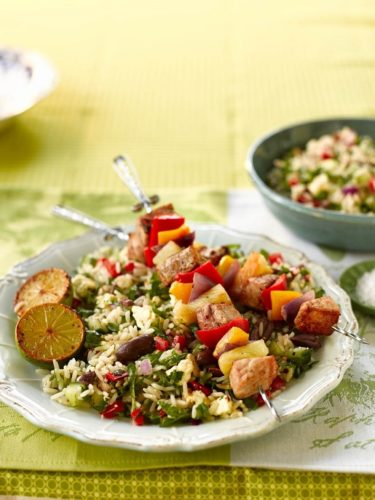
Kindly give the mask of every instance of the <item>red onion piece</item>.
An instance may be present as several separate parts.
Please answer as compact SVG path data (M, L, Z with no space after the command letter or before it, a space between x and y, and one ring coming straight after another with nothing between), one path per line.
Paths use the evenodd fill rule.
M197 272L195 272L193 278L193 285L189 300L189 302L191 302L207 291L215 285L216 283L211 280L205 276Z
M301 296L294 299L282 306L281 310L281 314L284 320L285 321L290 322L294 320L298 313L300 306L305 302L311 300L315 298L315 292L312 290L307 292Z
M152 365L149 359L144 359L139 363L138 368L138 370L140 375L150 375L152 372Z
M181 247L187 247L193 244L195 237L195 232L191 232L175 240L175 243Z
M237 274L241 267L238 261L239 260L234 260L223 277L224 285L224 289L229 289L232 285Z
M345 195L351 194L355 194L358 193L359 190L357 186L346 186L342 188L342 193Z

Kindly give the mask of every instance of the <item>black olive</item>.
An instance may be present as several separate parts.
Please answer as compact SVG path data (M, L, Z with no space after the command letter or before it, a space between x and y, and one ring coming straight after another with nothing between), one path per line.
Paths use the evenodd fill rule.
M155 349L153 336L149 334L145 334L140 336L136 337L124 344L119 347L116 353L117 360L123 363L134 361L138 359L142 356L150 353L154 351Z

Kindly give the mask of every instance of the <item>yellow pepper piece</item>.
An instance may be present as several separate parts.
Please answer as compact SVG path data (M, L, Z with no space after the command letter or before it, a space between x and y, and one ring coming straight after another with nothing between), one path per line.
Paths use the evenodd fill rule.
M297 291L287 291L289 290L283 291L275 290L270 293L272 307L270 312L269 312L271 320L278 321L282 320L281 310L282 306L286 304L292 300L302 295L302 293Z
M221 274L219 275L224 276L235 259L229 255L224 255L220 260L219 264L217 266L217 271Z
M232 327L219 341L216 345L215 349L213 353L214 357L219 358L221 354L222 354L228 350L238 347L246 345L249 341L249 334L240 328L238 327Z
M172 240L175 240L189 233L190 229L187 225L183 224L183 225L176 229L171 230L161 231L158 234L158 243L159 245L163 245L167 243Z
M181 300L184 304L188 303L192 288L193 283L182 283L175 281L171 284L169 291L170 293L171 294L175 296L177 300Z

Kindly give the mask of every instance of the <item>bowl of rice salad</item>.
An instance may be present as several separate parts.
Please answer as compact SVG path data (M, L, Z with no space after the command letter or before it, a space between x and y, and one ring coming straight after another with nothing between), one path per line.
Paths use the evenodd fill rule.
M246 166L251 178L260 192L268 208L288 228L305 239L334 248L359 251L372 251L375 247L375 119L338 118L299 123L275 130L256 141L248 152Z
M198 224L179 230L160 231L157 246L148 244L139 254L139 231L151 225L143 224L130 231L130 243L125 247L118 241L108 242L96 234L88 233L78 238L54 244L39 255L13 268L0 283L0 340L4 347L0 353L0 398L35 424L92 444L113 446L146 451L197 450L261 435L309 410L316 402L339 383L353 359L353 340L331 330L336 322L357 327L348 296L327 274L322 267L308 261L301 253L258 235L241 233L221 226ZM74 313L83 324L84 337L68 355L63 355L65 339L71 340L71 317ZM265 405L259 393L260 387L264 390L280 416L279 422ZM55 335L62 338L54 355L46 356L56 348L51 339ZM51 308L58 309L60 329L54 315L49 323ZM27 342L36 332L40 336L36 346ZM61 281L57 287L51 286L51 275ZM14 314L18 315L14 350ZM32 336L25 326L28 320L33 326ZM68 309L70 321L61 321ZM42 359L46 355L42 368L35 367ZM43 314L43 324L38 323L40 310ZM44 298L53 291L56 298ZM198 260L190 261L189 253Z

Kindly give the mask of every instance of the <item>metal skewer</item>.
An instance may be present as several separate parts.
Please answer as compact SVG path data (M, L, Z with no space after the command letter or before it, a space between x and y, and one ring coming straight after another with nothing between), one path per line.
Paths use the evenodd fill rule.
M350 324L346 321L343 326L335 325L333 326L333 330L336 332L358 341L360 343L368 345L369 343L367 340L362 337L355 331L353 329Z
M119 228L114 228L101 221L86 214L75 209L60 205L56 205L52 210L52 214L57 216L71 221L76 222L99 231L111 237L116 237L123 241L127 241L129 238L128 234Z
M148 197L141 186L137 170L128 156L118 155L113 161L113 167L120 178L139 202L133 207L133 211L137 212L144 208L147 213L152 212L152 205L159 201L159 196L155 195Z
M276 409L273 404L268 397L266 393L262 387L259 387L259 393L261 396L264 402L270 411L271 413L278 422L281 422L281 419Z

